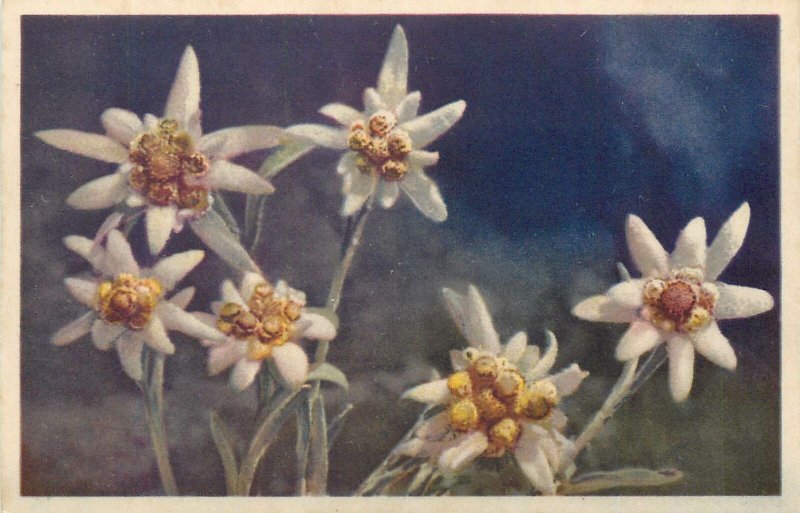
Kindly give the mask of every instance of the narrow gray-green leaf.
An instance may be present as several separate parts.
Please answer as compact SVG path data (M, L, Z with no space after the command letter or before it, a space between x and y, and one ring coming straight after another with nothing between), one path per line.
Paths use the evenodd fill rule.
M231 233L238 238L240 237L240 230L237 222L234 216L223 197L222 194L216 193L212 196L214 197L213 208L223 219Z
M327 381L335 384L345 389L349 387L348 381L344 373L339 369L326 361L314 367L308 375L307 380L310 381Z
M587 473L564 485L561 491L564 495L584 495L618 487L640 487L661 486L673 483L683 478L683 473L676 469L667 469L658 471L641 468L627 468L613 471L603 471Z
M327 436L327 424L322 394L317 390L317 394L312 394L311 413L311 426L309 444L309 467L307 477L307 491L309 495L322 496L326 494L329 465L329 448Z
M428 484L429 480L432 476L436 468L434 464L428 462L424 462L420 466L411 482L407 488L406 495L415 495L420 492L422 487Z
M327 437L328 437L328 443L331 447L341 431L347 416L354 406L353 404L349 403L332 419L329 425Z
M212 209L198 219L189 223L190 227L205 245L236 270L259 272L258 267L236 237L230 230L220 215Z
M311 400L306 400L297 410L297 427L296 450L297 469L296 488L296 495L301 496L305 496L307 491L306 482L306 475L308 467L309 449L311 422Z
M222 462L225 477L227 494L231 496L236 494L238 478L237 464L231 434L215 411L210 414L210 424L212 436L215 443Z
M258 170L258 174L267 179L273 177L294 162L312 150L316 146L312 143L295 139L288 141L280 146L267 157Z

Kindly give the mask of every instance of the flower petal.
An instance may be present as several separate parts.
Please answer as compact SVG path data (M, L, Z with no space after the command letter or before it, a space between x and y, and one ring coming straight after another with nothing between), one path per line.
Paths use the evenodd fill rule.
M150 270L149 274L160 281L166 290L172 290L178 282L179 282L203 260L205 252L201 250L190 250L166 257L158 261L154 267Z
M687 398L691 389L693 378L694 356L694 348L692 342L687 338L683 336L674 336L667 343L667 352L669 360L669 377L670 389L673 399L677 402L681 402Z
M447 379L442 379L433 381L416 386L406 391L401 395L401 399L409 399L420 402L431 404L446 404L451 400L451 395L447 383Z
M409 171L400 183L400 187L404 190L416 207L427 217L436 222L443 222L447 217L447 209L437 185L430 178L426 176L422 168L413 165L409 167Z
M647 279L632 279L620 283L610 288L605 294L619 306L627 310L632 310L637 309L643 305L643 289Z
M121 335L127 331L127 328L123 325L117 325L111 324L101 319L97 319L92 325L91 330L91 336L93 344L100 350L105 351L111 348L114 343L119 339Z
M342 150L347 149L347 130L315 124L299 124L287 128L285 133L306 140L323 147Z
M658 329L649 322L641 319L637 319L632 323L628 329L623 335L616 348L615 355L618 360L625 361L638 357L656 346L664 340Z
M462 468L471 462L485 451L488 445L488 440L485 434L481 430L463 435L457 439L456 443L444 450L439 457L437 463L440 471L446 475L454 473Z
M403 28L398 24L394 30L390 42L378 79L378 85L377 90L381 97L388 105L392 106L396 105L406 96L407 90L408 64L408 46L406 37Z
M209 350L208 367L208 373L213 376L218 374L240 360L247 358L247 346L246 342L239 341L235 339L228 339L228 342L214 346Z
M144 337L146 343L155 350L167 355L175 353L175 347L169 338L164 325L158 316L154 315L148 324L141 332ZM169 303L163 303L159 306L162 306Z
M421 424L415 433L417 437L428 440L438 440L445 436L450 431L448 416L446 410L433 416L429 419Z
M467 325L467 332L465 336L473 347L482 349L496 355L500 353L501 349L498 335L493 325L493 321L482 297L478 290L474 285L469 285L465 303L466 307L464 314Z
M469 367L469 362L466 358L461 350L450 350L449 352L452 370L457 371L462 370Z
M704 269L706 264L706 228L704 218L696 217L687 224L680 234L677 240L675 249L670 258L670 264L673 269L688 267L700 269Z
M84 210L102 209L110 207L122 201L127 194L127 178L122 173L114 173L91 181L83 185L70 194L66 201L68 205L74 208Z
M93 311L89 311L78 318L72 321L57 331L51 338L51 344L61 346L69 344L84 336L90 331L95 315Z
M128 273L139 276L139 266L133 255L131 247L123 234L117 230L112 230L109 234L107 239L106 248L108 252L107 263L110 271L115 275L122 273Z
M422 150L414 150L408 155L407 159L408 163L421 167L426 167L434 165L439 161L439 152L434 152Z
M555 363L558 352L558 342L554 333L548 330L545 330L545 334L548 342L547 348L542 356L529 373L532 379L538 379L547 375Z
M347 105L339 103L331 103L333 104L328 104L319 109L319 113L320 113L332 119L342 125L349 128L351 124L363 118L362 113Z
M92 280L86 280L78 278L66 278L64 281L65 285L72 297L81 303L91 308L94 308L97 298L97 289L98 285L96 281Z
M337 174L341 175L345 177L345 187L343 187L343 193L348 193L352 184L352 180L351 173L359 172L356 165L357 154L353 152L346 152L342 156L337 164Z
M524 375L530 373L540 359L540 350L538 346L529 345L525 347L522 355L515 364Z
M720 320L738 318L750 317L770 310L774 305L774 301L771 295L767 292L763 290L749 287L730 285L718 282L716 283L719 293L719 298L716 305L714 313L716 318Z
M512 336L504 347L503 355L510 363L515 364L522 356L528 344L528 336L526 332L520 331Z
M350 190L346 194L341 213L345 217L354 215L363 205L366 200L374 191L377 184L374 177L356 171L350 175L351 183Z
M210 172L208 176L208 184L213 189L220 189L257 195L266 194L271 194L275 190L271 183L246 167L223 160L217 160L212 163Z
M630 254L636 266L644 276L655 275L666 275L669 270L668 259L667 253L652 232L638 216L629 214L626 227L626 238Z
M161 320L165 328L169 330L176 330L189 336L202 340L208 340L222 342L226 340L226 336L214 328L212 328L178 306L168 301L164 301L159 304L157 308L158 316Z
M516 449L515 448L514 455L521 470L537 490L546 495L555 495L556 489L553 472L549 462L544 452L539 446L538 440L539 436L535 433L527 428L527 424L525 424Z
M196 291L195 287L191 286L183 289L172 296L169 300L171 303L185 310L188 306L194 296Z
M115 108L108 108L101 115L101 121L106 131L107 135L126 147L139 133L144 131L144 126L138 116L134 113L123 109Z
M597 321L604 322L625 323L632 322L637 316L635 309L626 308L621 306L606 295L596 295L582 301L573 307L572 314L577 317L589 321Z
M399 194L399 188L397 184L398 183L381 181L378 186L378 200L381 206L386 209L390 208L395 204Z
M241 296L242 299L246 298L249 300L257 286L263 284L267 284L265 279L260 273L246 272L243 275L240 286Z
M143 380L143 374L141 358L142 354L143 344L142 338L138 334L128 333L119 337L116 342L116 347L121 364L126 374L137 382Z
M728 340L720 331L716 322L712 322L704 329L698 331L690 335L696 351L715 364L729 370L735 370L737 363L737 359L735 353Z
M242 305L247 304L233 283L229 280L224 280L220 286L221 294L222 301L226 303L230 302L235 303Z
M363 101L365 108L365 112L367 116L379 110L387 109L387 107L376 89L372 88L365 88L363 95Z
M124 163L128 158L128 150L118 142L108 136L68 129L55 129L36 132L35 135L47 144L66 151L105 162L114 163Z
M273 349L272 356L281 376L291 388L296 389L303 385L307 379L309 365L307 356L305 352L298 344L292 343L286 343Z
M407 131L412 140L414 147L419 149L423 148L438 138L450 129L462 116L466 106L466 102L460 100L444 106L436 110L411 120L399 126L401 129Z
M230 382L233 387L238 390L243 390L249 386L254 380L256 375L260 369L262 364L260 360L255 361L244 358L238 361L235 365L230 377Z
M589 372L581 370L577 364L572 364L567 368L547 378L550 381L555 385L558 392L558 397L564 397L570 395L576 391L582 382L589 374Z
M198 143L198 149L210 158L228 160L247 153L276 146L279 144L283 131L280 127L264 125L247 125L223 129L204 135Z
M306 339L329 341L335 338L336 334L336 328L332 322L326 317L320 314L309 312L304 310L297 322L305 327L299 332L299 337Z
M258 271L258 267L238 240L232 233L220 215L213 210L209 210L201 217L189 223L190 227L205 245L236 270L248 271Z
M749 204L745 202L735 211L723 225L707 251L706 264L706 281L715 281L742 246L748 227L751 213Z
M150 253L153 255L159 254L166 244L177 222L177 209L173 206L149 206L146 212L146 231Z
M101 246L94 243L94 241L82 236L72 235L64 238L63 241L67 248L85 259L91 264L93 268L105 274L109 274L106 264L106 250Z
M418 90L407 95L401 100L396 109L397 122L401 124L417 117L418 112L421 100L421 94Z
M200 111L200 77L199 64L195 52L191 46L187 46L183 54L164 109L164 117L177 121L180 126L188 131L194 137L199 137Z

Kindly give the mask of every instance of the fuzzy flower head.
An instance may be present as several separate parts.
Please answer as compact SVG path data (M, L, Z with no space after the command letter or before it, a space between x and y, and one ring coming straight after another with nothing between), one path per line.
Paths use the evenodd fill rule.
M574 365L554 375L548 375L557 355L557 342L554 335L548 331L549 346L544 355L540 355L538 347L527 345L528 336L523 332L517 333L502 347L482 298L474 286L470 286L467 296L461 296L448 289L444 290L446 305L471 347L450 353L454 372L447 377L417 386L407 391L404 397L445 408L420 426L414 438L399 448L402 454L433 459L444 474L456 472L478 457L498 458L512 452L520 467L536 489L544 494L555 494L557 485L554 474L562 463L562 457L570 442L561 433L566 424L566 417L557 407L562 397L573 393L588 374Z
M251 384L264 361L272 360L280 375L290 387L297 388L306 381L309 365L306 353L299 345L300 339L331 340L336 336L336 328L328 318L305 307L306 301L305 294L290 287L281 280L273 287L259 274L246 272L238 289L229 281L223 282L221 289L222 300L212 305L213 314L194 313L197 318L223 332L227 336L221 341L213 339L202 342L210 348L208 366L210 374L215 375L234 365L230 378L232 387L242 390Z
M123 203L131 207L145 208L147 235L151 254L157 254L163 249L171 233L180 231L186 221L210 247L215 248L214 239L220 236L213 231L219 224L205 220L213 200L210 192L221 189L252 194L268 194L274 190L271 184L253 172L229 161L238 155L276 145L281 129L270 126L245 126L223 129L203 136L201 126L199 65L194 50L186 47L168 97L162 118L147 113L142 120L134 113L116 107L107 110L100 116L106 135L63 129L39 131L36 135L48 144L67 151L118 165L116 172L83 185L68 197L67 204L78 209L102 209Z
M321 146L346 151L338 163L337 172L343 176L343 191L345 198L341 214L349 216L357 212L369 197L375 194L382 207L389 208L394 205L402 188L421 213L439 223L447 218L447 210L437 186L425 173L424 168L438 163L439 154L423 149L450 129L461 117L466 105L464 101L456 101L427 114L418 115L421 98L420 92L407 92L408 66L408 45L403 28L396 26L378 78L377 88L367 88L364 92L364 111L360 112L346 105L335 103L322 107L319 112L341 124L341 128L312 124L297 125L287 129L287 133Z
M89 333L96 347L102 351L116 346L124 371L137 382L142 379L141 356L144 344L163 354L174 354L175 347L167 334L167 330L177 330L192 337L215 340L224 340L223 334L199 321L184 310L194 294L194 288L188 287L169 298L165 297L204 257L204 251L194 250L176 254L162 259L149 269L140 268L132 254L130 246L120 231L112 230L107 234L105 245L81 236L65 237L67 247L88 260L94 268L95 276L88 278L80 277L66 278L65 283L71 295L91 310L57 332L51 339L55 345L66 345Z
M626 231L628 245L631 256L642 277L628 280L614 286L604 294L588 298L574 307L573 314L581 318L594 321L631 323L616 348L616 357L623 361L638 357L662 343L667 342L670 388L675 401L685 400L689 394L693 378L695 350L714 363L729 370L735 369L738 360L728 340L720 331L717 320L749 317L770 310L774 304L771 295L764 290L727 284L716 280L742 245L749 222L750 208L745 202L724 224L710 246L706 247L706 228L703 218L694 218L680 234L672 255L668 254L641 219L633 215L629 216Z

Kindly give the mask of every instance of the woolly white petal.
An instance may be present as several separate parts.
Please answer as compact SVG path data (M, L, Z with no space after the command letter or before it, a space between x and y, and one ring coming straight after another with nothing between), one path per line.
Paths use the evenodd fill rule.
M488 445L488 440L485 434L481 431L475 431L461 436L457 439L456 443L444 450L439 457L437 463L440 471L446 475L454 473L462 468L471 462L485 451Z
M690 335L696 351L715 364L729 370L735 370L737 363L737 359L732 347L728 340L720 331L716 322L712 322L704 329L698 331Z
M572 311L573 315L584 320L605 322L624 323L632 322L636 317L636 313L635 309L627 308L621 306L606 295L596 295L582 301L575 306Z
M198 339L213 340L221 342L225 340L226 336L214 328L210 327L173 303L166 301L159 304L157 308L158 316L161 320L165 328L169 330L176 330L187 335Z
M390 42L378 79L378 83L377 90L381 97L387 104L392 106L396 105L406 96L407 90L408 62L408 45L404 31L400 25L397 25L394 30Z
M243 154L276 146L279 144L283 129L275 126L259 125L249 125L223 129L204 135L198 143L198 149L210 158L228 160Z
M345 152L337 164L337 174L347 176L354 172L359 172L356 166L357 153L352 152ZM350 190L351 183L347 182L347 186L342 191L346 193Z
M200 119L200 77L199 64L195 52L191 46L187 46L183 54L164 109L164 117L177 121L180 126L188 131L194 138L199 135L198 130Z
M124 163L128 158L128 150L118 142L108 136L67 129L54 129L36 132L35 135L47 144L66 151L109 163Z
M616 348L615 355L618 360L625 361L635 358L650 350L664 340L659 331L650 322L640 319L633 322L620 340Z
M212 163L208 179L209 186L213 189L220 189L257 195L270 194L275 190L271 183L261 177L256 173L245 167L223 160L217 160Z
M528 344L528 337L527 333L521 331L512 336L507 343L504 349L503 354L511 364L516 364L523 354Z
M175 351L175 347L169 338L164 325L158 316L154 315L148 324L141 332L144 337L145 341L151 348L164 354L173 354Z
M414 400L420 402L431 404L446 404L450 401L451 395L447 383L447 379L442 379L415 386L402 394L401 398Z
M230 302L245 305L247 302L244 300L235 286L230 280L224 280L220 287L221 291L221 295L222 301L226 303Z
M265 278L260 274L252 272L245 272L243 275L240 286L241 296L242 299L246 298L249 300L257 286L261 284L266 284Z
M693 379L694 357L694 348L692 342L687 338L683 336L674 336L667 343L667 352L669 360L669 377L670 389L673 399L677 402L681 402L687 398L691 389Z
M407 95L401 100L396 109L397 122L401 124L417 117L418 112L421 100L421 94L418 90Z
M523 426L523 431L514 454L520 468L531 483L537 490L546 495L555 495L556 489L553 472L549 462L544 452L540 447L538 441L539 436L535 433Z
M465 303L466 309L464 313L467 324L467 333L464 334L472 346L478 348L485 350L495 355L500 354L501 348L498 335L493 325L493 321L484 301L478 290L474 285L469 285Z
M770 310L774 305L774 301L771 295L767 292L763 290L749 287L730 285L718 282L716 283L719 293L719 298L715 308L715 317L720 320L738 318L750 317Z
M395 204L399 194L399 188L397 184L398 183L381 181L378 187L378 200L381 206L386 209L390 208Z
M443 222L447 217L447 209L437 185L424 172L421 167L411 165L407 174L400 183L400 186L423 215L436 222Z
M334 128L322 125L312 124L299 124L287 128L285 133L306 140L323 147L342 150L347 149L347 143L348 131L340 128Z
M180 308L185 310L188 306L194 296L196 291L195 287L191 286L183 289L178 292L171 297L168 301Z
M146 228L149 250L152 255L158 254L165 246L176 224L177 218L177 209L173 206L149 206L146 212Z
M349 192L346 194L342 209L342 216L350 216L356 213L362 206L366 200L373 192L376 185L376 181L374 177L357 172L350 175L352 181Z
M365 112L367 116L379 110L387 109L387 106L375 88L365 88L363 95L363 101L365 108Z
M333 104L328 104L319 109L319 112L324 115L349 128L351 124L363 118L362 114L355 109L347 105L339 103L331 103Z
M112 230L108 236L106 247L108 254L107 263L111 272L115 275L122 273L129 273L138 276L140 269L133 255L131 247L123 234L117 230Z
M124 325L117 325L111 324L100 319L98 319L92 324L91 333L92 342L100 350L105 351L111 348L112 346L127 329Z
M247 357L247 343L233 339L229 339L229 342L212 347L209 352L208 365L208 374L213 375L218 374L237 362Z
M166 257L158 261L150 271L150 275L154 277L160 281L166 290L170 290L200 263L204 259L205 252L201 250L190 250Z
M460 100L444 106L427 114L420 116L400 125L401 129L407 131L412 140L414 148L423 148L438 138L449 130L462 116L466 106L466 102Z
M51 338L51 343L58 346L67 345L86 335L90 330L95 317L94 312L91 311L84 314L80 317L72 321L57 331Z
M141 337L136 334L127 334L117 338L116 347L121 364L124 370L128 376L137 381L141 381L143 377L143 373L141 359L143 344Z
M330 320L321 314L310 312L304 310L296 323L303 326L302 331L298 334L302 338L316 340L329 341L336 337L336 328Z
M706 281L714 281L719 276L742 246L748 227L751 213L749 205L746 201L737 209L723 225L707 251L706 264Z
M642 306L643 302L643 288L647 280L645 279L632 279L620 283L610 288L605 294L622 308L629 310L636 309Z
M545 330L546 337L548 343L547 348L541 358L531 370L530 375L533 379L537 379L547 375L554 364L556 360L558 352L558 342L555 334L548 330Z
M309 365L307 355L300 346L294 343L286 343L273 349L272 356L276 366L281 376L291 388L296 389L303 385L308 374Z
M452 370L457 371L462 370L469 367L469 362L460 350L450 350L449 352Z
M704 269L706 264L706 229L705 222L702 218L698 217L690 221L680 234L677 240L675 249L670 258L670 264L673 269L688 267L700 269Z
M439 153L422 150L414 150L408 155L407 159L408 163L422 167L426 167L434 165L439 162Z
M91 308L94 308L97 298L97 292L98 282L91 280L86 280L78 278L67 278L63 281L72 297L81 303Z
M83 185L69 195L66 201L68 205L74 208L84 210L104 209L112 206L123 200L127 194L127 178L122 173L114 173L93 180Z
M240 359L235 365L230 377L230 384L236 389L243 390L249 386L254 380L263 362L246 359Z
M517 366L523 374L527 374L533 369L540 359L540 350L538 346L534 346L528 345L524 350L522 355L516 363Z
M629 215L626 226L626 237L629 251L636 266L644 276L655 275L666 275L669 269L667 253L655 236L642 220L637 215Z
M109 108L104 111L101 116L101 121L106 131L107 135L122 144L127 146L139 133L144 131L144 127L138 116L134 113L123 109L115 108Z
M564 397L570 395L576 391L582 382L589 374L589 372L581 370L577 364L572 364L567 368L547 378L550 381L555 385L558 392L558 397Z

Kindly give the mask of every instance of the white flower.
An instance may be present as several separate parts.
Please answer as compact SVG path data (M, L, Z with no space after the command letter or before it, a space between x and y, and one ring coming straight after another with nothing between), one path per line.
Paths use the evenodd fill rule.
M692 385L695 350L720 367L735 370L737 359L732 347L717 325L718 320L748 317L770 310L773 306L773 298L765 291L754 288L730 285L716 280L742 245L749 222L750 208L745 202L724 224L710 246L706 247L706 229L704 220L698 217L689 222L679 236L673 253L669 255L641 219L633 214L628 218L626 236L631 257L643 277L628 280L614 286L603 295L593 296L575 306L573 314L583 319L595 321L631 323L616 349L616 357L623 361L635 358L666 341L669 361L669 379L671 392L675 401L684 401L688 396Z
M377 88L367 88L364 92L364 111L360 112L344 104L334 103L322 107L319 112L342 124L342 129L314 124L305 124L288 127L287 133L324 147L347 151L338 162L337 172L343 176L343 191L345 198L341 214L349 216L357 212L371 195L376 194L379 203L385 208L393 207L401 188L421 212L430 219L439 222L446 220L447 210L437 186L425 173L424 168L438 163L439 153L422 150L428 145L450 129L461 117L466 105L464 101L456 101L427 114L418 116L421 94L417 92L407 93L408 63L408 45L403 29L398 25L395 29L378 78Z
M336 328L328 318L305 307L305 294L289 287L285 282L279 280L274 289L260 274L245 272L238 290L228 279L221 286L221 301L212 304L213 315L199 312L193 314L208 326L216 327L228 335L222 340L202 340L203 344L210 347L208 365L209 374L216 375L234 364L230 379L231 385L241 391L252 383L264 360L271 358L284 381L292 388L298 388L306 381L309 365L306 353L299 345L300 339L331 340L336 336Z
M147 235L151 254L159 254L172 232L179 232L187 220L200 238L215 251L224 250L225 241L231 238L215 232L223 225L206 220L212 200L210 192L219 189L254 194L269 194L274 190L271 184L249 169L230 162L237 155L275 146L282 131L278 127L254 125L229 128L202 135L201 125L199 65L194 50L188 46L183 55L161 119L147 113L142 121L135 113L116 108L107 109L100 118L107 134L103 135L65 129L44 130L35 134L45 142L60 149L118 165L116 172L85 184L72 193L66 201L70 206L80 209L104 209L124 202L131 207L145 207Z
M502 347L487 309L477 289L470 285L467 296L461 296L448 289L444 289L445 304L471 347L463 351L451 351L452 364L455 372L448 377L420 385L407 391L403 397L434 405L447 406L445 410L424 422L415 433L415 437L398 448L400 454L433 459L443 474L454 473L478 457L502 457L508 450L513 453L521 469L536 489L544 494L555 494L557 486L555 474L562 464L564 453L572 443L561 434L567 422L566 416L555 407L562 397L574 393L588 374L575 364L554 375L548 375L557 356L557 339L548 331L549 349L540 357L538 346L527 346L527 334L519 331Z
M104 247L98 241L79 236L69 236L64 239L66 246L89 261L98 276L91 278L67 277L64 282L72 296L91 310L58 331L51 339L52 343L59 346L69 344L89 333L96 347L105 351L115 345L124 371L137 382L142 379L141 355L144 343L162 354L174 354L175 348L168 335L167 330L176 330L196 338L224 340L223 334L199 321L184 310L194 295L194 287L187 287L166 300L165 295L202 260L205 252L198 250L185 251L162 259L149 269L140 268L131 251L131 247L119 231L110 230Z

